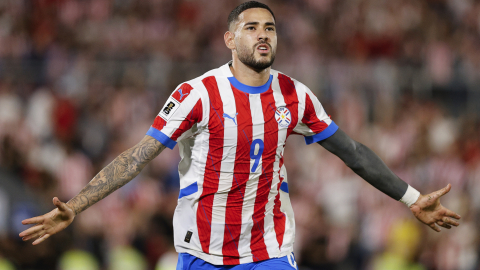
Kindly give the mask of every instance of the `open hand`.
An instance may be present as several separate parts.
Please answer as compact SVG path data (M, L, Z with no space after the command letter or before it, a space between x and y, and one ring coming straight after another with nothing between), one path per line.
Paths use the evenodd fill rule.
M18 235L25 241L36 238L36 240L31 244L35 245L39 244L48 238L52 235L66 228L73 220L75 216L74 212L67 204L62 202L56 197L53 198L53 203L57 208L44 215L35 217L21 221L23 225L31 224L37 224L30 228L25 230Z
M458 226L459 224L456 219L462 218L457 214L441 205L440 202L440 197L444 195L449 192L451 188L450 183L444 188L426 195L421 195L414 204L410 206L410 209L417 219L427 225L435 231L439 232L442 230L436 225L449 229L453 226Z

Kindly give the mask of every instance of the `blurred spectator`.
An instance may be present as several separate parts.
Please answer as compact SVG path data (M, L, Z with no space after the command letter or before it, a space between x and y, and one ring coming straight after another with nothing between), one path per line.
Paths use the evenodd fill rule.
M110 270L147 270L147 264L145 260L141 254L136 250L127 246L122 247L117 247L111 250L109 257Z
M78 250L71 250L62 254L62 255L59 261L59 269L62 270L100 270L99 265L94 256L93 256L87 252Z
M4 258L0 257L0 270L15 270L15 268L13 264L8 260Z

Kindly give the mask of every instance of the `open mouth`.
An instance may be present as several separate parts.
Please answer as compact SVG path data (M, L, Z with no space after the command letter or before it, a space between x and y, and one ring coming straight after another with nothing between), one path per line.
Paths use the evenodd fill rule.
M261 44L257 46L257 50L261 53L268 53L270 51L270 47L266 44Z

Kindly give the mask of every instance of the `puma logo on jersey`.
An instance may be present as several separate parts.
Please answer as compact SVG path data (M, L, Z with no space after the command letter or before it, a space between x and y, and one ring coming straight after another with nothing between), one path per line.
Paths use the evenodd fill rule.
M232 117L225 113L224 112L223 117L226 118L231 119L234 123L236 126L237 124L235 119L238 114L239 113L234 113L236 114Z
M182 100L184 96L188 95L189 93L182 94L184 93L182 93L182 89L179 89L180 96L180 100L178 101L181 101Z

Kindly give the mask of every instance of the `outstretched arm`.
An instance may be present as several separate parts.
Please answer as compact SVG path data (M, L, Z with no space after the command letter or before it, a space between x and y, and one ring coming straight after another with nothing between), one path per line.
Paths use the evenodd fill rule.
M32 239L37 238L33 243L35 245L41 243L50 236L64 229L73 221L74 217L94 204L124 185L137 176L146 164L162 152L166 147L152 137L147 135L138 144L122 153L103 169L73 198L67 203L63 203L55 197L52 201L57 208L44 215L24 220L21 224L37 224L18 235L25 241Z
M440 190L427 195L416 194L410 186L393 173L379 157L371 150L362 144L355 141L345 134L342 130L338 129L333 135L326 139L318 142L323 147L340 158L350 168L357 174L373 186L394 199L399 200L407 204L415 216L422 222L426 224L436 231L441 231L435 224L449 229L452 226L459 226L458 222L451 218L460 219L459 215L447 209L440 204L439 198L445 194L451 189L450 185Z
M377 155L370 149L362 144L357 142L352 139L339 128L332 136L318 143L326 149L340 158L350 168L357 174L376 188L396 200L400 200L407 190L408 184L395 175Z
M77 215L116 190L124 185L137 176L147 163L160 154L165 148L162 144L152 137L146 135L138 144L122 153L103 169L96 176L89 184L82 189L82 191L68 202L67 206L71 207L75 214Z

